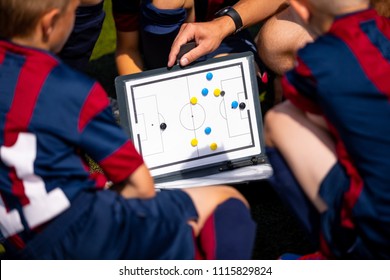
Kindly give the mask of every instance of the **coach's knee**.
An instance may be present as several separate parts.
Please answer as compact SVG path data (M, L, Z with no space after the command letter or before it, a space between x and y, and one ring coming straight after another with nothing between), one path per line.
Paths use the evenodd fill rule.
M267 20L259 31L257 38L257 46L259 55L263 62L273 71L277 74L280 75L293 68L294 65L296 52L308 42L312 41L313 37L309 33L303 26L298 17L291 8L288 8Z

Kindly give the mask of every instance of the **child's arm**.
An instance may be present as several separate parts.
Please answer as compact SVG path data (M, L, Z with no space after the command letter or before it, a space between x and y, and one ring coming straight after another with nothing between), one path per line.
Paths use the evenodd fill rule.
M143 62L139 45L139 25L140 1L112 0L112 13L115 24L116 34L117 39L115 57L117 68L120 75L130 74L140 72L143 70Z
M147 167L143 164L131 174L125 182L112 186L110 189L120 193L123 197L128 198L150 198L155 195L155 191L154 182Z
M116 185L111 188L126 197L144 198L151 197L155 194L153 179L146 166L141 155L138 152L133 144L120 126L115 122L106 92L99 83L94 83L91 88L89 95L86 97L79 114L78 126L77 128L79 133L75 145L99 165L107 179L111 181Z
M123 75L137 73L143 71L143 60L142 60L139 48L139 32L137 31L125 32L117 31L117 46L115 55L116 63L119 75Z

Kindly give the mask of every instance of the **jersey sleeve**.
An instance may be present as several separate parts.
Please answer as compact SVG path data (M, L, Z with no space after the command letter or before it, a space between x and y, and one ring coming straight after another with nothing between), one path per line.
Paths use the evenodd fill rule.
M282 85L284 96L289 100L297 107L304 111L315 114L321 114L321 110L316 102L316 94L317 88L316 81L310 70L300 58L298 58L296 66L291 70L286 73L282 79Z
M112 0L112 8L113 16L116 28L117 31L128 32L135 31L139 29L139 19L140 5L140 1L134 0Z
M80 135L80 148L87 153L103 170L108 179L115 183L118 183L124 180L136 170L143 162L142 158L123 130L116 122L113 116L106 93L97 82L93 87L85 101L80 114L78 128Z

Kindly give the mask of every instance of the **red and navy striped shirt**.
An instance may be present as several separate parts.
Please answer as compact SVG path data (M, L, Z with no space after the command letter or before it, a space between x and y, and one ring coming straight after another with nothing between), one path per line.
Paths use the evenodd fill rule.
M353 232L351 238L360 239L362 244L378 252L381 257L390 258L390 20L377 14L375 10L369 9L336 18L329 32L306 46L298 52L297 66L285 75L283 85L286 97L294 104L305 111L324 115L328 122L330 130L336 140L337 156L350 178L349 190L343 194L342 208L338 210L341 220L341 226ZM333 231L324 228L325 239L331 244ZM359 244L352 240L350 244Z
M113 182L121 182L143 163L142 159L126 136L124 132L115 122L106 93L97 82L71 69L47 52L31 48L27 48L5 41L0 41L0 195L0 228L3 236L12 240L20 247L36 228L52 219L71 206L73 200L79 193L88 189L103 188L102 184L98 183L91 174L84 158L86 154L98 163L102 168L106 177Z

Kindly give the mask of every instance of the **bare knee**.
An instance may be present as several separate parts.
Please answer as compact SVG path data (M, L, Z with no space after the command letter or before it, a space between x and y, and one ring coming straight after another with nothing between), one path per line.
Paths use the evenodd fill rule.
M249 208L249 204L242 194L232 187L226 186L210 186L208 187L203 187L183 189L183 191L189 195L193 202L198 213L198 219L195 223L193 221L189 223L193 228L195 235L199 233L204 224L206 220L214 211L218 206L229 199L234 198L240 200L245 206Z
M249 208L249 204L245 197L236 189L232 187L228 186L219 186L220 189L221 187L221 192L224 192L226 197L225 201L226 200L232 198L234 198L240 200Z
M173 9L184 8L188 9L193 7L193 0L153 0L152 2L155 7L159 9Z
M275 146L275 133L285 125L286 117L287 116L293 117L303 113L293 105L290 101L286 100L276 105L265 114L264 119L264 130L265 142L266 146L272 147Z
M153 0L152 2L155 7L162 10L167 9L179 9L183 8L187 10L187 15L186 22L193 22L195 19L195 15L194 0Z
M80 2L80 6L89 6L96 5L102 2L104 0L81 0Z
M293 12L292 8L288 8L267 20L259 31L257 38L257 44L259 55L264 63L273 71L277 74L281 75L287 71L293 68L297 50L304 46L308 42L312 41L313 37L309 33L303 26L298 16Z
M230 186L222 185L224 186L212 186L193 188L184 189L183 191L187 192L190 196L196 200L199 198L204 202L206 197L211 200L215 200L211 204L217 205L231 198L235 198L241 200L249 208L249 204L243 195L238 191L234 188Z

